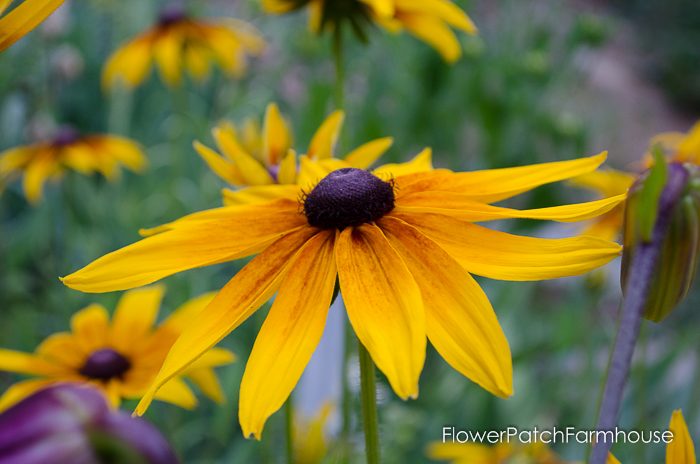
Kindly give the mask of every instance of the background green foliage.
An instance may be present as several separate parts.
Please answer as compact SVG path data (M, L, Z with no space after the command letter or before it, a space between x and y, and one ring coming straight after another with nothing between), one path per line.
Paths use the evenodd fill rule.
M0 343L5 347L30 351L49 333L67 329L70 315L93 300L113 308L118 294L86 295L64 288L57 279L106 252L136 240L138 228L156 225L190 212L219 205L220 181L207 170L190 146L194 138L211 143L210 128L222 118L260 117L268 101L277 100L294 126L300 151L331 107L333 74L329 41L312 36L306 29L304 14L267 18L254 2L191 1L192 10L202 16L231 14L254 23L269 40L269 49L242 81L230 81L217 74L204 86L191 83L170 91L155 76L133 93L103 94L98 81L105 58L124 40L147 27L156 16L159 5L155 0L76 0L70 7L64 25L55 20L0 56L0 149L29 142L60 124L71 124L86 132L115 132L134 138L146 146L151 167L142 177L125 172L118 184L68 173L59 185L49 186L45 200L36 208L28 206L15 183L0 196ZM376 136L392 135L397 140L386 160L405 160L426 145L435 148L435 164L458 169L498 167L572 158L610 146L619 124L604 111L612 102L589 81L598 56L621 30L632 30L633 44L654 50L653 73L677 101L697 108L700 73L697 42L699 7L693 0L645 2L629 1L625 10L585 10L570 1L476 0L463 4L481 28L479 38L461 37L466 56L454 66L445 65L433 50L411 38L373 31L369 45L351 44L347 51L347 118L341 145L346 150ZM614 333L619 297L615 264L588 277L540 283L504 283L482 279L512 345L516 395L508 401L494 398L450 369L433 351L429 352L418 401L400 402L382 382L380 414L383 454L387 463L422 462L424 445L439 438L442 425L479 429L517 425L524 428L560 426L593 427L600 387ZM700 370L697 337L696 293L662 325L646 324L622 418L623 428L663 429L674 408L683 407L695 438L700 436ZM239 354L241 361L220 371L230 402L223 408L204 402L194 413L157 403L148 414L174 444L186 463L281 462L283 417L279 413L268 423L263 443L243 440L236 419L238 387L245 362L265 309L223 342ZM163 315L193 295L221 287L242 263L231 263L169 277ZM536 190L516 205L539 206L590 198L581 192L561 185ZM616 447L622 462L660 462L662 447ZM575 229L520 222L510 228L540 236L573 233ZM640 140L626 140L610 162L621 167L642 154L624 147L640 147ZM574 444L556 447L568 459L582 459L585 449ZM0 388L18 378L0 373ZM355 427L355 449L361 449L360 427ZM654 133L646 130L641 145Z

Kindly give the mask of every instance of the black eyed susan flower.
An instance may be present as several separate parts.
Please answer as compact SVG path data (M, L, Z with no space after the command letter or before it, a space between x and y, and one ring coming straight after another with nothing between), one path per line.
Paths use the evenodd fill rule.
M314 31L320 33L328 29L334 30L346 22L360 38L365 38L367 26L376 23L392 33L407 31L436 49L447 62L454 62L461 56L462 52L458 39L450 27L456 28L469 34L476 34L477 30L470 18L457 6L449 0L275 0L263 0L263 6L268 13L281 14L306 7L310 10L310 28Z
M12 0L0 0L0 52L5 50L36 27L58 8L62 4L64 0L25 0L20 3L13 9L3 16L13 2Z
M428 447L427 454L431 459L456 464L504 464L513 463L542 464L568 464L562 459L545 444L540 442L525 444L517 444L506 442L491 446L475 443L451 443L435 442Z
M231 123L222 123L212 131L218 147L223 156L199 142L194 142L194 147L215 174L234 187L252 187L245 190L246 194L231 195L231 201L262 201L270 199L268 194L272 191L263 187L274 184L287 185L286 189L278 189L282 192L297 192L298 162L296 152L292 149L293 137L292 130L281 114L276 104L272 103L267 106L261 130L255 122L248 120L240 130ZM379 139L366 143L347 154L342 161L335 158L335 147L343 124L344 116L343 111L335 111L323 122L314 135L303 157L309 161L331 163L338 167L353 167L363 169L367 168L386 152L393 143L393 139L389 137Z
M512 365L508 343L488 299L471 274L506 280L537 280L582 274L619 256L620 245L589 236L560 239L544 239L519 236L492 230L476 223L511 218L528 218L569 222L585 220L608 212L624 199L624 195L592 202L529 210L519 210L491 205L547 183L568 179L595 170L605 159L605 153L590 158L506 169L458 173L446 170L427 171L412 164L383 166L372 172L355 168L323 170L323 165L302 160L298 188L265 203L227 206L190 215L164 226L159 233L104 256L62 280L67 286L85 292L107 292L141 286L185 270L257 255L226 285L175 342L155 382L136 410L141 415L161 386L180 373L244 321L276 293L276 298L255 342L241 383L239 417L244 435L260 438L265 422L288 398L321 338L337 280L354 331L398 396L404 399L418 396L418 382L425 358L427 339L451 366L493 394L504 397L512 395ZM278 184L267 188L279 191Z
M228 76L241 77L246 69L248 56L258 56L264 48L265 43L256 29L246 22L231 18L218 18L214 20L205 20L193 18L180 9L172 8L163 11L155 25L120 48L107 61L103 73L103 86L108 88L120 82L128 88L138 87L147 77L154 63L165 83L170 86L178 86L185 71L196 81L206 80L214 66L220 67Z
M41 199L44 185L47 180L59 178L67 168L85 174L100 173L110 180L117 178L119 174L119 166L123 165L133 171L140 172L145 168L147 161L139 145L129 139L112 135L83 135L69 127L64 127L57 132L53 139L26 146L15 147L0 153L0 189L14 178L23 175L24 196L32 203L36 203Z
M185 328L195 320L198 314L213 298L213 294L206 294L186 302L156 327L155 323L164 291L163 286L153 286L126 292L120 300L110 323L107 309L95 303L76 313L71 320L71 332L62 332L50 336L31 354L0 348L0 370L33 376L11 386L0 399L0 410L38 390L62 382L74 382L93 385L102 390L113 405L119 405L122 398L130 399L142 397L155 377L172 345ZM212 400L222 403L224 396L213 368L230 363L234 358L233 354L223 348L212 348L180 375L173 377L155 398L186 408L193 408L198 401L183 378L191 380Z

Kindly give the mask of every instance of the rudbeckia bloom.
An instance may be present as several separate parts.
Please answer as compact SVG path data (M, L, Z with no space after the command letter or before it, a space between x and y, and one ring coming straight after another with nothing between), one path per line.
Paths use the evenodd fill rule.
M11 0L0 0L0 52L2 52L36 27L60 6L64 0L25 0L7 14L2 16L13 1Z
M344 23L349 23L354 32L362 38L365 36L364 29L367 25L375 22L391 32L396 33L405 29L419 39L426 42L438 51L447 62L454 62L462 55L461 47L457 38L450 26L470 34L476 34L477 30L470 18L457 6L449 0L348 0L344 1L334 0L263 0L263 6L266 11L273 14L282 14L308 6L310 13L310 28L315 32L320 33L328 29L334 30Z
M195 320L198 314L213 298L213 294L206 294L184 303L157 327L155 322L164 292L163 286L153 286L126 292L120 299L110 324L107 309L95 303L76 313L71 320L71 332L54 333L42 342L33 354L4 349L0 349L0 370L29 375L36 378L21 381L10 387L0 399L0 410L38 390L62 382L74 382L90 384L102 390L113 405L119 406L121 399L140 399L153 380L172 345L184 329ZM202 357L179 375L174 377L156 394L157 399L186 408L196 407L197 400L184 378L191 380L212 400L222 403L224 396L213 368L233 362L233 354L221 347L204 351Z
M529 444L518 445L510 443L501 443L494 446L489 446L476 443L448 443L438 442L430 445L427 451L428 457L434 460L446 461L453 464L500 464L517 463L540 464L568 464L563 460L543 443L537 442Z
M41 199L44 185L47 180L60 177L66 169L72 169L83 174L101 173L109 180L115 179L119 173L119 165L121 164L133 171L140 172L145 168L147 161L139 145L129 139L111 135L82 135L71 128L62 128L51 140L10 149L0 153L0 189L8 182L19 175L23 175L23 187L26 198L32 203L36 203Z
M324 172L321 164L302 160L299 187L265 203L227 206L190 215L166 225L161 232L104 256L62 280L68 287L87 292L105 292L141 286L189 269L257 255L234 276L175 343L150 390L136 410L141 415L160 387L237 327L273 295L277 295L254 344L241 384L239 416L244 435L260 438L266 419L283 405L296 384L321 337L337 280L354 331L397 394L404 399L416 397L428 339L451 366L496 396L512 395L512 367L509 346L488 299L470 273L504 280L535 280L582 274L619 256L620 245L592 237L544 239L517 236L485 228L474 223L507 218L578 221L604 214L622 201L625 195L587 203L528 210L519 210L490 205L544 184L573 177L594 170L605 160L605 153L590 158L506 169L459 173L446 170L412 169L412 164L381 167L372 172L351 167Z
M247 190L245 202L270 199L263 195L258 194L270 191L261 186L276 184L288 185L288 191L295 192L298 178L297 153L292 149L293 137L290 127L281 114L276 104L272 103L267 106L261 131L257 125L249 119L241 130L229 123L222 123L212 131L218 147L223 156L199 142L194 142L194 147L215 174L232 186L241 187L254 187ZM344 116L343 111L334 111L320 126L312 138L305 156L309 161L333 162L336 144L343 124ZM393 138L387 137L366 143L352 151L343 159L343 167L367 168L386 152L393 143ZM242 200L242 195L236 195L231 199Z
M673 434L673 438L666 448L666 464L696 464L696 458L694 444L689 432L681 410L675 410L672 415L669 425L669 431ZM620 464L620 461L611 454L608 454L607 464Z
M231 18L218 18L214 20L204 20L192 18L180 9L173 8L162 11L158 21L152 28L138 36L117 50L108 60L103 71L103 86L108 88L120 82L128 88L137 87L147 78L154 62L157 67L163 80L170 86L178 86L186 70L195 81L203 81L209 76L214 65L222 69L228 76L241 77L246 70L248 56L258 56L264 48L265 43L256 29L248 23Z

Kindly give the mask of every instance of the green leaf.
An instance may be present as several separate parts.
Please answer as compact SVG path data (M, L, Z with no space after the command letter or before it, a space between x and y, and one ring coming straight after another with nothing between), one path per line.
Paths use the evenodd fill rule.
M651 241L653 231L658 214L659 199L667 181L668 168L663 151L660 146L657 145L652 148L652 154L654 159L654 163L643 183L642 189L640 193L640 201L637 216L638 225L642 240L646 242Z

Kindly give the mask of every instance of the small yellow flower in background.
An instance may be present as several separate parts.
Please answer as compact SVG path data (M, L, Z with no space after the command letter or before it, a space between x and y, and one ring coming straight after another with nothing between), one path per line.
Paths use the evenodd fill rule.
M634 174L616 170L609 169L588 173L571 180L570 184L587 189L596 193L603 198L623 194L627 192L634 182L637 176ZM602 238L607 240L616 241L620 240L621 233L624 219L624 204L621 204L609 212L593 220L585 227L581 233L585 235L591 235Z
M129 139L112 135L82 135L72 128L64 127L58 131L52 140L37 143L30 145L13 148L0 153L0 189L14 178L23 175L23 185L25 196L30 202L36 204L41 198L46 180L59 178L67 168L87 175L98 171L111 181L119 176L119 166L123 165L133 171L140 172L147 166L147 160L140 146Z
M179 86L185 71L196 81L206 81L214 66L220 67L228 76L241 77L246 69L248 56L256 56L262 53L265 43L256 29L246 22L231 18L218 18L214 20L197 19L189 16L181 9L174 8L163 10L158 21L152 28L138 36L117 50L108 60L103 71L103 87L108 88L120 83L128 88L137 87L147 78L154 63L165 83L170 86Z
M671 161L700 165L700 122L697 122L687 133L675 132L662 133L652 138L650 145L652 147L659 145ZM647 155L647 159L651 162L651 155Z
M241 131L229 123L222 123L212 131L218 147L223 156L199 142L194 143L195 148L216 175L231 185L238 187L254 187L246 190L246 202L270 200L266 195L258 196L258 193L267 191L256 187L278 184L290 186L291 191L295 191L298 178L298 162L296 152L292 149L293 135L289 125L282 116L276 104L272 103L267 106L261 132L258 125L248 120ZM307 151L303 157L314 162L333 163L336 144L343 124L344 116L343 111L335 111L324 121L313 136ZM389 149L393 142L393 138L387 137L369 142L350 152L337 167L353 167L363 169L368 168ZM243 201L241 194L231 197L238 201Z
M328 455L329 443L329 438L326 430L329 420L334 408L332 403L328 402L321 406L315 416L305 420L301 420L297 419L294 424L294 463L299 464L321 464Z
M696 458L694 444L681 410L675 410L672 415L669 425L669 431L673 434L673 438L666 448L666 464L696 464ZM611 454L608 454L607 464L621 464L620 461Z
M351 326L398 396L404 399L416 397L428 340L452 367L496 396L512 395L512 363L508 343L488 298L470 273L502 280L538 280L583 274L619 256L620 245L589 236L555 239L523 237L489 229L475 223L516 217L567 222L586 220L604 214L624 200L624 195L591 202L528 210L519 210L491 205L548 183L569 179L594 170L607 158L604 153L590 158L505 169L458 173L447 170L426 171L429 150L410 163L382 166L372 172L354 168L335 169L302 158L297 188L266 203L227 206L186 216L163 227L159 233L104 256L62 280L69 287L86 292L106 292L142 286L186 270L257 255L234 276L176 341L150 390L136 409L142 415L159 389L237 327L273 296L277 295L259 333L247 363L240 390L239 417L244 435L260 438L266 420L284 404L297 383L322 336L337 277Z
M0 52L4 51L25 35L35 28L57 9L65 0L24 0L7 14L2 16L5 11L9 8L13 0L0 0Z
M103 391L113 405L119 406L121 399L140 399L155 377L172 345L185 328L195 320L198 314L213 298L213 293L202 295L183 304L159 325L155 324L165 287L158 285L127 292L120 298L110 324L107 309L95 303L76 313L71 320L71 332L56 333L45 339L33 354L4 349L0 349L0 370L29 375L37 378L21 381L10 387L0 399L0 410L4 409L36 391L59 382L75 382L92 384ZM190 409L196 406L197 399L183 377L196 384L206 396L217 402L224 402L223 393L213 368L234 362L234 354L222 348L213 348L205 351L201 357L180 375L174 377L156 394L157 399Z
M528 444L501 443L493 446L489 446L475 443L450 443L436 442L429 445L427 452L428 457L434 460L446 461L452 464L530 464L573 464L563 460L544 444L539 442Z
M472 35L477 33L477 29L469 17L457 6L449 0L266 0L262 0L263 7L268 13L281 14L308 6L310 13L310 27L314 32L321 33L328 29L334 30L347 21L355 33L364 38L364 28L374 22L391 32L396 33L406 30L438 51L447 62L454 62L461 57L462 51L458 40L450 26Z

